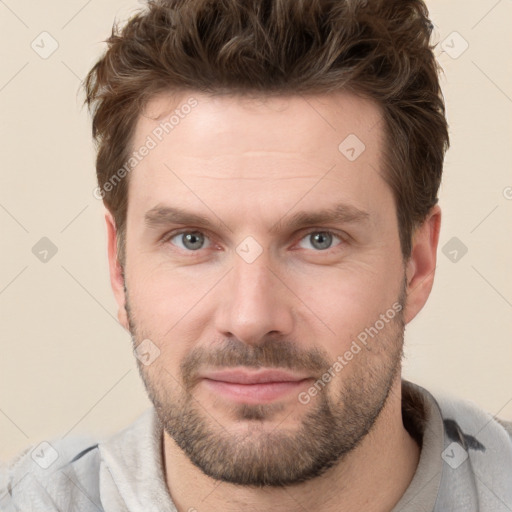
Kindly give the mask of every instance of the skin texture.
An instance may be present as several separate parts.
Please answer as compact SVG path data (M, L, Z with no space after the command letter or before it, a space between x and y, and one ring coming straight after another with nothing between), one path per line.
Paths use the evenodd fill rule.
M163 444L166 482L179 510L303 510L391 510L406 489L418 464L419 448L403 427L401 413L400 367L404 327L422 308L432 288L441 215L437 205L414 234L412 256L406 263L402 260L393 194L381 176L383 125L377 105L347 93L299 97L271 98L211 97L190 91L181 97L161 96L153 99L139 120L132 146L138 149L169 112L193 96L198 104L130 173L124 270L117 261L116 230L111 214L107 213L111 282L119 307L119 320L132 334L135 346L148 339L161 352L150 365L139 364L140 373L166 431ZM240 403L212 390L201 377L206 370L232 368L279 367L308 378L302 387L267 403ZM297 391L306 392L345 353L364 330L376 325L383 314L389 318L361 350L350 358L323 389L301 404ZM343 219L287 227L287 223L298 211L317 212L341 204L353 215ZM182 208L208 219L211 225L172 222L161 212L164 207ZM337 147L351 133L365 144L365 150L352 162ZM258 255L250 264L239 248ZM183 229L193 236L187 240L175 232ZM389 319L392 307L402 310Z

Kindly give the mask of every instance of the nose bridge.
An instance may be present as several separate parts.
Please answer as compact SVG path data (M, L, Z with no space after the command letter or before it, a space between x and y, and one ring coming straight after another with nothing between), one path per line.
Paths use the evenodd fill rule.
M232 335L244 342L256 344L269 333L286 335L291 331L293 322L290 299L285 292L285 288L276 276L271 263L268 252L264 251L253 261L235 253L233 260L233 269L223 288L219 306L217 310L217 330L224 336Z
M249 307L253 301L256 305L260 302L263 304L269 304L271 300L271 290L276 291L275 277L270 269L270 263L267 255L263 255L252 262L247 262L240 258L235 258L234 269L234 277L237 300L250 299L247 305Z

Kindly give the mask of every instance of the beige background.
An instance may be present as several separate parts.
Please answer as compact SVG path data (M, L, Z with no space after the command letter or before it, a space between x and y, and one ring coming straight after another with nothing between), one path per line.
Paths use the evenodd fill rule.
M83 433L106 435L131 422L149 404L138 376L127 333L117 324L115 304L108 283L102 204L91 195L95 182L89 119L77 93L80 81L102 51L114 17L124 18L140 6L135 2L107 0L36 2L0 0L1 66L0 70L1 154L0 225L2 240L0 275L1 344L0 375L0 459L8 459L25 447L50 438ZM407 330L405 376L432 390L445 390L473 401L490 412L512 420L512 169L512 30L512 2L508 0L430 0L429 5L438 40L446 42L436 50L445 72L443 82L453 143L446 160L445 175L440 196L444 214L436 281L429 304ZM44 264L31 251L43 236L49 238L59 251ZM453 263L441 250L454 236L469 249ZM58 49L45 60L31 48L32 40L40 53L51 49L50 36L39 36L45 30L58 42Z

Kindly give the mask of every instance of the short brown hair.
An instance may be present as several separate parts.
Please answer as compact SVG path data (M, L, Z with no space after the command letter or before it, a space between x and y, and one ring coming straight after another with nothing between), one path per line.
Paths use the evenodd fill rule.
M97 147L97 178L104 202L113 215L121 242L120 261L124 260L124 236L126 225L128 179L122 179L113 187L103 187L127 161L137 119L150 99L162 92L196 91L213 95L281 95L318 94L345 90L376 101L382 110L386 140L383 166L384 178L392 189L395 198L402 253L406 259L410 256L414 228L421 223L437 200L445 152L449 143L444 103L438 79L438 67L430 40L432 27L425 4L419 0L150 0L146 9L136 14L121 28L114 24L106 52L90 71L85 81L86 102L92 113L92 131Z

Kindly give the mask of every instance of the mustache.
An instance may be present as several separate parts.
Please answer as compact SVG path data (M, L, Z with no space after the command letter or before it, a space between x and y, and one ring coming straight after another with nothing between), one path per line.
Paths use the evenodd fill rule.
M329 366L329 361L326 353L316 348L304 351L293 342L269 338L259 345L251 345L235 339L227 339L214 348L195 347L184 359L179 366L186 389L191 389L199 379L199 370L206 366L227 368L241 366L256 368L284 368L292 370L306 370L321 375Z

